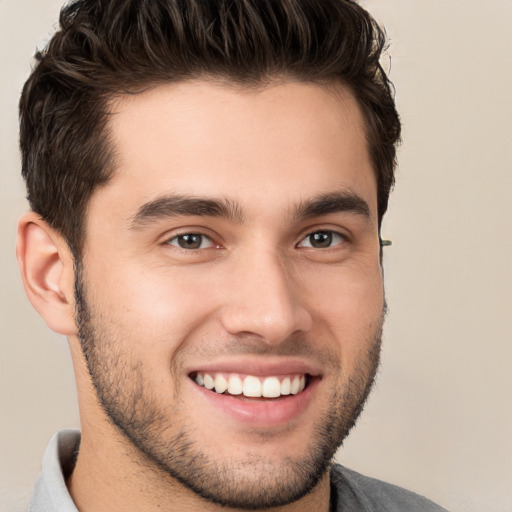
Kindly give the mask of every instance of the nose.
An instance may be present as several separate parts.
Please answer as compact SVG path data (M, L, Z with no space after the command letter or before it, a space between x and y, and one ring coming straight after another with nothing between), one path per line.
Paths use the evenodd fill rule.
M260 250L258 254L241 260L230 276L229 296L226 300L222 312L222 320L223 326L231 335L249 334L257 337L269 345L276 345L299 332L306 332L310 330L312 325L312 315L301 300L300 287L298 280L278 255L269 250L265 255Z

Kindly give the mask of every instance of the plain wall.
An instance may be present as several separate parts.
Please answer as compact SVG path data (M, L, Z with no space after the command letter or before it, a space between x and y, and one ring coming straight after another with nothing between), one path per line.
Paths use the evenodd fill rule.
M404 126L397 182L382 235L393 240L393 246L385 249L385 275L389 313L386 325L382 370L366 410L339 455L339 460L355 469L425 494L453 512L512 512L512 216L510 210L512 194L512 2L508 0L366 0L362 2L387 29L390 39L391 73ZM26 208L17 147L17 101L36 46L42 47L56 24L60 0L0 0L0 244L0 341L0 510L10 512L28 499L48 439L58 428L79 426L74 379L65 339L50 332L32 309L22 289L14 254L15 224Z

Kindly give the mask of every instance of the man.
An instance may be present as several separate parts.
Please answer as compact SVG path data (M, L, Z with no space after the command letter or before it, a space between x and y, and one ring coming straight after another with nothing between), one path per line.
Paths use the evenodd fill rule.
M384 43L383 34L368 13L355 3L347 0L217 1L82 0L66 6L61 13L61 25L26 84L20 102L22 162L32 210L19 223L18 256L27 295L51 329L68 337L76 375L82 432L60 431L49 444L30 507L34 511L270 510L289 511L326 511L443 510L423 497L362 476L330 462L362 410L378 366L385 305L382 280L380 227L392 182L400 125L387 79L378 62Z

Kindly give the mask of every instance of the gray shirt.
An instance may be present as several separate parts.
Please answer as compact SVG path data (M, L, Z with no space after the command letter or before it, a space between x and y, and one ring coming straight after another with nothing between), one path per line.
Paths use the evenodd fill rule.
M436 505L425 498L399 487L374 479L363 476L340 465L334 464L331 468L331 511L336 512L446 512L446 510ZM36 484L29 508L29 512L78 512L67 489L65 481L73 469L80 444L80 432L76 430L63 430L56 433L51 439L43 457L42 470Z

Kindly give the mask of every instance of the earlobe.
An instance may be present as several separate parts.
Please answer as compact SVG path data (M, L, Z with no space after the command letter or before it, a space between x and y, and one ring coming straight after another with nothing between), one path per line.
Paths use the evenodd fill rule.
M34 212L29 212L21 218L18 225L17 246L16 252L22 278L26 293L33 306L52 330L65 335L72 335L76 333L76 326L74 318L74 271L73 258L70 250L63 238Z

